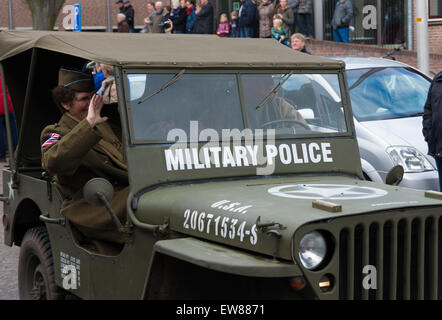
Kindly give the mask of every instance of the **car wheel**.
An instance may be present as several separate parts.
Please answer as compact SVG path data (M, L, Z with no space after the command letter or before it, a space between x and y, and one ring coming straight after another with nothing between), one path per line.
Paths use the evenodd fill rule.
M63 299L65 295L64 290L57 286L55 282L53 259L49 237L46 227L37 227L28 230L25 235L22 242L19 259L18 274L19 293L20 299L29 300L56 300Z

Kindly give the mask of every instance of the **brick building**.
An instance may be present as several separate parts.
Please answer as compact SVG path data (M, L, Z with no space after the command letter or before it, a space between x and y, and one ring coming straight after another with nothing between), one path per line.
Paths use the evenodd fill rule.
M428 1L429 15L429 44L430 52L437 54L442 53L442 0L353 0L355 14L352 23L354 30L351 35L352 43L376 45L382 47L391 47L402 42L406 48L412 50L416 48L416 38L414 25L416 1ZM82 27L84 31L106 31L111 26L116 27L116 16L118 9L115 0L66 0L65 5L71 5L75 3L82 3ZM31 15L25 0L0 0L0 29L15 28L31 28L32 24ZM321 40L332 40L332 31L330 23L336 0L314 0L314 18L315 38ZM135 23L137 28L141 29L143 25L143 19L147 14L146 4L148 0L132 0L131 3L135 10ZM215 16L216 20L220 13L230 11L239 6L239 0L211 0L216 12ZM56 29L63 30L62 22L66 14L61 11L56 24ZM166 5L170 5L170 0L162 0Z
M108 9L109 7L110 26L115 29L117 24L116 17L119 10L115 0L66 0L65 5L71 5L77 3L81 3L82 9L82 30L87 31L106 31L109 25L108 16ZM32 29L32 19L30 11L25 0L0 0L0 26L0 30L10 28L10 19L12 16L12 27L15 29ZM143 26L143 20L147 15L147 7L146 9L147 0L131 0L131 3L134 8L135 14L135 25L140 30ZM55 29L60 30L64 30L63 25L63 20L66 14L61 11L56 22ZM165 5L170 5L170 0L162 0ZM9 4L12 5L9 11Z

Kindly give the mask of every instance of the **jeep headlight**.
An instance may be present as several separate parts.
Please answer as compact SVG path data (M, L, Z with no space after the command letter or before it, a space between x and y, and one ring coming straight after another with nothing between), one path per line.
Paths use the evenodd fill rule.
M421 172L426 171L435 170L431 163L427 160L423 154L419 152L416 148L407 146L394 146L386 148L386 151L392 160L394 165L400 165L404 168L404 172Z
M320 265L326 257L327 249L326 239L317 231L313 231L304 235L300 242L299 247L299 257L302 264L305 268L310 270L314 269Z

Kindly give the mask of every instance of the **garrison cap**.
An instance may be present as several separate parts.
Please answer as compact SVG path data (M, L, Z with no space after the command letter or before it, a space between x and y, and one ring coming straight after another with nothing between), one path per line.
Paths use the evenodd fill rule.
M94 81L92 75L78 71L65 69L61 67L59 71L59 76L58 85L64 87L72 89L79 92L90 92L94 91Z

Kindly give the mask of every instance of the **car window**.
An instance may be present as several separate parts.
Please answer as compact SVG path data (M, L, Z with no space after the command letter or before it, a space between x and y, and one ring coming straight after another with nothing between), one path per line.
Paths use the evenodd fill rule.
M430 81L410 68L391 68L370 68L347 71L348 84L354 116L360 121L365 121L397 118L421 115L423 111L428 91L430 85Z

